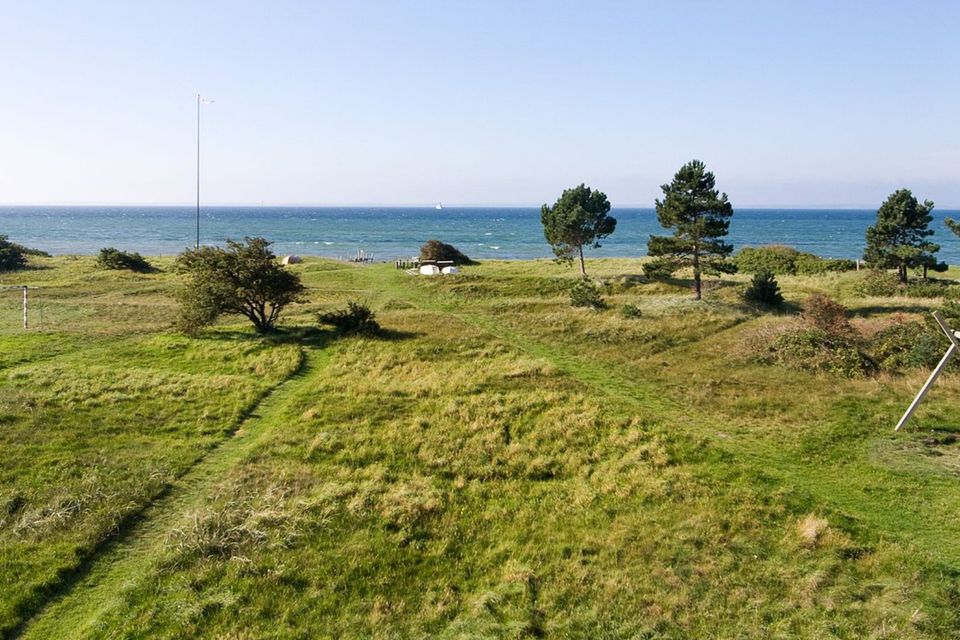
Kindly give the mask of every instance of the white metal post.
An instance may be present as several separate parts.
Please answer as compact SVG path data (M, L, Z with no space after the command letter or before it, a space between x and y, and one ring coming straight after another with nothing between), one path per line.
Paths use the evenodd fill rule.
M960 342L958 342L958 332L952 331L938 311L932 314L952 344L931 373L927 380L896 426L894 431L899 431L902 426L908 421L933 384L953 357L960 346Z
M22 290L22 296L23 324L23 329L26 330L28 329L28 287L23 285Z

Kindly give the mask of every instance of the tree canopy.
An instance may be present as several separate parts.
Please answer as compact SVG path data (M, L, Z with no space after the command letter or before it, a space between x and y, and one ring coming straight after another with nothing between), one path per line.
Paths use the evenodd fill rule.
M705 164L697 159L684 165L675 175L671 183L662 185L663 200L656 199L656 215L662 227L673 230L673 236L650 236L648 243L648 254L656 259L645 267L645 273L662 275L671 274L681 267L693 268L695 298L699 300L702 296L701 274L716 275L735 272L737 266L726 260L734 248L720 239L728 233L730 219L734 213L726 193L720 194L716 188L714 174L706 170Z
M921 204L909 189L900 189L889 196L877 212L876 224L867 229L866 236L867 246L864 255L864 260L873 267L882 269L896 268L901 283L907 283L908 268L917 268L942 270L934 255L940 249L939 245L930 242L926 239L935 232L928 225L933 219L931 212L935 204L928 199Z
M581 274L586 276L583 250L585 246L595 248L601 247L599 240L608 236L614 232L617 222L615 218L608 215L611 206L605 194L582 184L576 187L564 190L560 197L552 207L544 204L541 209L541 219L545 237L559 260L569 263L578 255Z
M240 314L249 319L259 333L272 330L282 310L293 302L297 302L305 289L298 275L289 271L279 264L276 257L269 249L270 242L262 238L246 238L243 243L228 240L226 248L208 247L187 250L178 257L176 264L178 271L187 275L187 283L180 293L181 310L180 325L185 331L192 332L213 323L221 314Z

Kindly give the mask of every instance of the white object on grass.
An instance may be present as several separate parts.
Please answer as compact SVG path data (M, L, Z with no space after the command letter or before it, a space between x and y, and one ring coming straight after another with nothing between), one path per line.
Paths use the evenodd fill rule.
M952 344L934 369L925 383L896 426L894 431L899 431L902 426L907 422L921 402L930 388L956 353L960 345L957 338L960 338L960 332L954 331L948 326L942 316L939 312L933 312L933 316Z
M282 264L285 265L297 264L302 262L302 260L299 256L295 255L287 255L282 260Z
M442 274L449 275L460 273L457 267L455 266L447 266L442 269Z
M441 273L440 269L435 265L422 265L419 269L419 273L422 275L426 275L430 276L437 275Z

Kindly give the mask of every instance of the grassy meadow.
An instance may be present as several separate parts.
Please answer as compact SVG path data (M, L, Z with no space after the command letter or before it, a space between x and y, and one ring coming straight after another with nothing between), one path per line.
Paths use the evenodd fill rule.
M607 311L572 308L566 293L577 272L549 261L487 262L442 279L409 276L389 265L353 265L312 258L297 266L311 301L291 308L278 335L259 337L234 317L192 339L173 332L175 275L164 269L150 274L98 271L92 257L35 259L30 270L0 276L0 286L24 283L41 286L30 320L44 329L21 330L18 292L0 294L0 636L32 638L948 638L960 636L960 439L960 376L944 375L907 429L895 434L892 427L929 371L919 366L855 378L766 364L756 357L757 348L796 319L796 304L812 292L828 294L850 307L853 325L866 336L898 320L924 317L938 299L858 296L859 273L779 278L789 306L774 314L743 303L744 275L711 282L704 302L694 302L684 282L646 282L638 259L589 260L588 271L607 283ZM315 325L315 315L351 300L366 301L387 331L379 338L339 337ZM636 318L619 313L625 303L641 310Z

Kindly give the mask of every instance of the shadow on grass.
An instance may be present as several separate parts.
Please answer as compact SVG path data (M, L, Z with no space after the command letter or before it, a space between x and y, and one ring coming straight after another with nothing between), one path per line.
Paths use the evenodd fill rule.
M928 314L934 310L931 306L927 305L913 304L907 304L903 305L893 305L885 306L877 305L861 307L855 307L851 309L851 314L855 316L868 317L899 312L900 313L905 313Z

